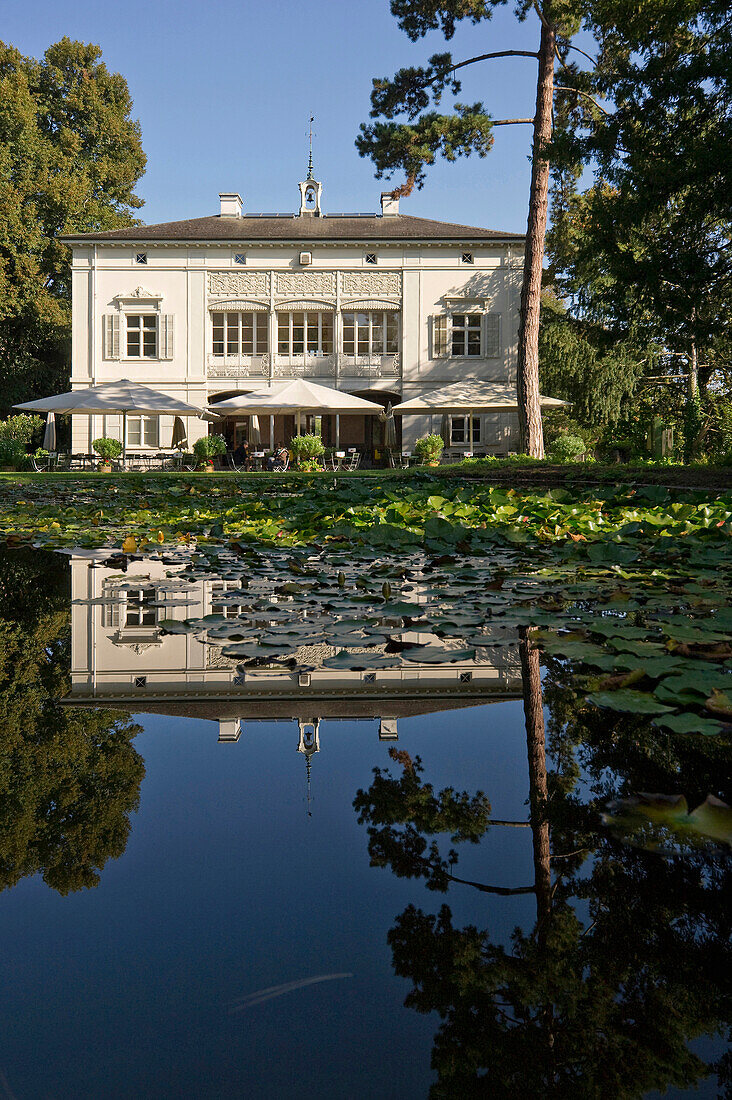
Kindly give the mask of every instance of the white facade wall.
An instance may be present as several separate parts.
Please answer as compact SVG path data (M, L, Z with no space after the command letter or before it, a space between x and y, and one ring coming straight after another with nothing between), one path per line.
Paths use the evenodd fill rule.
M522 250L520 242L493 242L342 244L300 241L268 243L106 242L73 245L73 312L72 389L126 377L201 406L217 393L247 392L271 375L279 379L304 373L314 381L363 395L380 393L395 403L460 380L511 382L515 379ZM269 319L269 361L223 363L212 356L212 305L226 301L258 304ZM400 350L396 363L391 356L358 367L342 356L341 313L369 301L397 307L401 319ZM277 360L276 309L289 301L303 309L334 309L335 357L284 368ZM471 358L436 357L432 318L462 309L501 317L498 356ZM158 351L161 355L163 318L173 318L173 346L170 358L128 358L125 353L124 316L142 313L158 318ZM93 439L101 435L121 437L121 417L73 417L72 451L89 453ZM439 430L441 417L404 417L403 444L408 450L423 433ZM495 414L484 422L503 448L513 443L513 414ZM103 345L105 317L120 317L119 358L105 358ZM158 447L168 447L172 433L173 418L161 417ZM206 423L190 417L187 424L189 445L208 430ZM311 265L300 265L300 252L311 252ZM376 265L366 263L366 253L377 253ZM471 252L473 264L462 262L463 252ZM244 253L245 263L236 263L235 255ZM136 262L140 253L146 255L146 264Z

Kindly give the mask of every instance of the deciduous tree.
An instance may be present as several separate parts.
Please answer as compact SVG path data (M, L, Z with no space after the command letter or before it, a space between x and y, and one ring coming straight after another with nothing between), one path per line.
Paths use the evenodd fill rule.
M64 39L49 47L40 61L23 55L11 45L0 44L0 407L7 409L13 402L67 387L70 339L70 278L68 249L58 239L65 233L112 229L135 223L133 212L143 204L133 191L145 168L139 124L131 119L132 103L125 78L106 69L99 46Z

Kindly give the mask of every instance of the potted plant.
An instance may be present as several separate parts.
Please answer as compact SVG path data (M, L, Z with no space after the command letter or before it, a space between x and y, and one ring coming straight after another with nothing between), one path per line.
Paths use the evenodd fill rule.
M432 434L418 440L415 444L415 455L420 464L424 465L437 466L444 447L444 441L441 435L436 434Z
M97 468L102 472L111 472L111 461L120 457L122 450L122 444L118 440L105 437L100 437L92 442L92 446L94 450L101 458Z
M290 443L290 448L298 468L304 471L312 472L322 468L322 457L326 449L319 435L301 435L293 438Z
M214 468L214 459L226 453L226 441L221 435L209 435L196 440L193 446L193 452L197 459L197 469L203 472L213 472Z

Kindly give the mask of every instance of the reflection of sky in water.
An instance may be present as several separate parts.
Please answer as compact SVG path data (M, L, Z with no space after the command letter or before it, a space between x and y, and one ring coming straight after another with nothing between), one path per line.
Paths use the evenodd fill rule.
M436 910L443 898L368 864L364 831L350 806L357 787L369 785L373 765L389 763L374 722L324 722L313 768L313 817L306 817L304 760L296 751L297 726L286 722L249 724L237 745L217 744L214 724L155 716L144 719L145 732L135 742L147 765L141 801L124 857L106 864L98 888L62 899L37 880L23 882L0 899L3 954L5 1072L17 1096L353 1096L422 1097L427 1091L433 1021L401 1007L409 984L393 976L386 934L396 916L411 900ZM519 704L498 704L461 711L458 726L451 714L403 720L398 745L423 756L435 785L485 786L497 816L524 817L526 788L523 720ZM479 860L485 880L518 886L532 879L528 831L504 830L489 835ZM486 898L458 886L449 894L456 920L482 922L488 910L494 936L532 917L533 897ZM300 978L350 970L355 977L298 990L243 1013L231 1014L230 1007L249 992Z
M454 884L446 897L369 864L366 829L358 824L352 804L357 789L370 786L373 766L388 767L390 742L379 738L380 718L397 716L398 748L423 758L426 779L435 787L485 791L496 819L526 820L528 788L525 732L515 645L479 648L477 659L423 666L397 660L399 676L322 666L338 647L308 651L310 681L300 681L300 668L253 668L205 643L205 633L162 634L160 618L194 618L238 603L227 605L222 583L197 578L188 587L166 582L160 563L138 562L124 575L115 564L97 567L82 559L72 562L72 698L78 702L106 701L136 712L143 728L134 745L146 762L140 804L123 857L106 862L98 888L61 897L35 877L0 895L0 928L5 946L0 965L5 994L0 1069L17 1099L40 1097L425 1097L431 1079L430 1056L437 1020L402 1007L410 983L393 975L387 932L410 902L433 914L447 900L456 926L473 923L506 947L517 924L529 931L537 913L533 895L497 897ZM493 828L478 845L460 846L460 877L507 887L527 886L534 878L530 830ZM319 751L311 756L311 817L308 813L305 756L298 752L298 719L319 719ZM274 990L278 995L233 1012L254 993ZM711 1084L691 1094L671 1090L666 1096L714 1096ZM578 902L575 911L589 924L586 902ZM589 787L581 777L576 791L588 799ZM696 1047L707 1058L714 1053L704 1042Z

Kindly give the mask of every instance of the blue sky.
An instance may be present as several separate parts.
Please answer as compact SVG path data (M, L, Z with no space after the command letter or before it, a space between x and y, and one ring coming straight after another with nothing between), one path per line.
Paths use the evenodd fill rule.
M219 191L239 190L249 211L287 211L297 208L297 183L305 174L309 114L315 114L315 172L323 182L324 212L376 211L384 183L375 179L371 162L360 158L353 144L360 122L367 120L372 77L391 75L401 66L423 63L432 53L449 48L456 60L489 50L537 47L538 32L534 16L518 25L509 6L499 10L490 23L460 27L448 48L437 32L413 45L398 28L386 0L293 0L154 3L130 0L123 6L80 0L29 0L4 7L2 37L28 55L41 56L46 47L64 35L100 44L106 64L127 78L149 165L137 191L146 202L140 216L148 223L217 213ZM497 127L494 147L487 159L469 158L431 168L424 189L402 202L402 212L511 231L525 230L529 179L530 126ZM490 61L467 70L460 101L483 100L493 117L527 117L533 113L536 63L527 57Z

